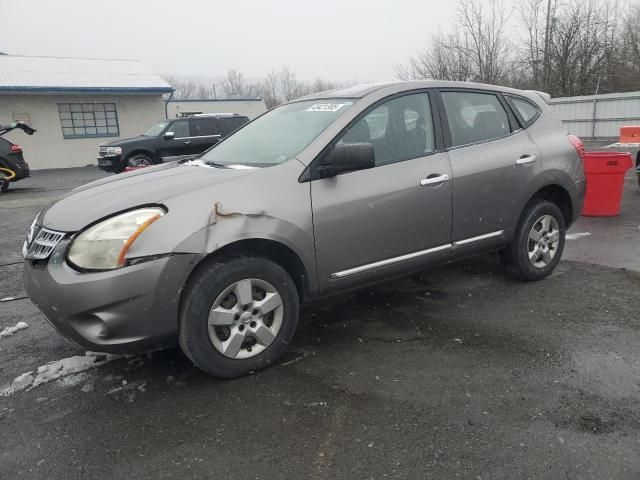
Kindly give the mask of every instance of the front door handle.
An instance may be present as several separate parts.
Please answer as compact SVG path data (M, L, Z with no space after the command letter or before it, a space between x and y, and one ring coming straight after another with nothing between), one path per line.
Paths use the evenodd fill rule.
M190 145L191 143L192 142L188 140L183 142L185 145Z
M515 161L517 165L524 165L532 163L536 161L537 157L529 155L525 155Z
M442 175L430 175L426 178L420 180L420 185L423 186L435 185L440 184L449 180L450 178L448 174L444 174Z

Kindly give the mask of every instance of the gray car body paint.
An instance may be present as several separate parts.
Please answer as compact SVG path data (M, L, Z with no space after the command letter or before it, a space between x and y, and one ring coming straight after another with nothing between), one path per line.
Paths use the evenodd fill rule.
M47 266L25 262L25 286L36 304L59 330L88 348L107 351L131 351L158 347L175 342L181 291L194 267L211 253L247 239L277 242L295 254L304 268L307 284L304 299L312 299L505 246L510 240L524 206L539 189L553 184L565 190L572 198L572 221L578 217L584 194L584 174L581 161L563 129L540 94L486 85L435 81L431 82L401 82L354 87L312 95L298 100L347 98L355 103L323 131L296 158L270 168L246 169L216 168L170 163L94 182L73 191L44 210L39 219L41 225L54 230L73 233L117 213L145 205L163 205L168 213L149 227L133 245L127 256L148 261L113 271L88 273L75 271L64 262L68 240L57 246ZM458 148L445 149L429 156L311 181L301 181L307 168L337 136L372 105L391 96L441 88L499 92L521 96L538 105L542 113L534 124L507 137ZM420 187L420 181L431 174L447 174L452 180L436 188ZM522 155L536 156L535 162L525 166L515 165Z

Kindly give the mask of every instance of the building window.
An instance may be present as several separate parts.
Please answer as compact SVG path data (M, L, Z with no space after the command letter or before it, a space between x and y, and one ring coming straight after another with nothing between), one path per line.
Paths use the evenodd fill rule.
M59 115L64 138L107 137L119 136L119 127L115 103L65 103L63 104L58 104Z

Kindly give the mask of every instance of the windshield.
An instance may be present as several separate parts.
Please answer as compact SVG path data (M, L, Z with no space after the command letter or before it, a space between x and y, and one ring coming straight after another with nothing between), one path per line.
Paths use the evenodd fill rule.
M282 163L296 156L340 115L342 115L354 102L342 99L318 100L298 102L273 109L235 133L203 155L201 159L208 164L227 165L245 165L268 166Z
M159 122L154 125L144 132L143 136L147 136L152 137L158 136L164 129L168 124L170 122L164 121L163 122Z

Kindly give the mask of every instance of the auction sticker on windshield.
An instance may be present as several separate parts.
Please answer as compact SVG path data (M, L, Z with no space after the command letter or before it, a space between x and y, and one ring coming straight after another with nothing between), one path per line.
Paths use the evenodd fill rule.
M339 110L341 108L347 104L343 103L340 103L342 104L315 104L308 108L306 111L310 111L310 112L314 111L319 112L335 112Z

